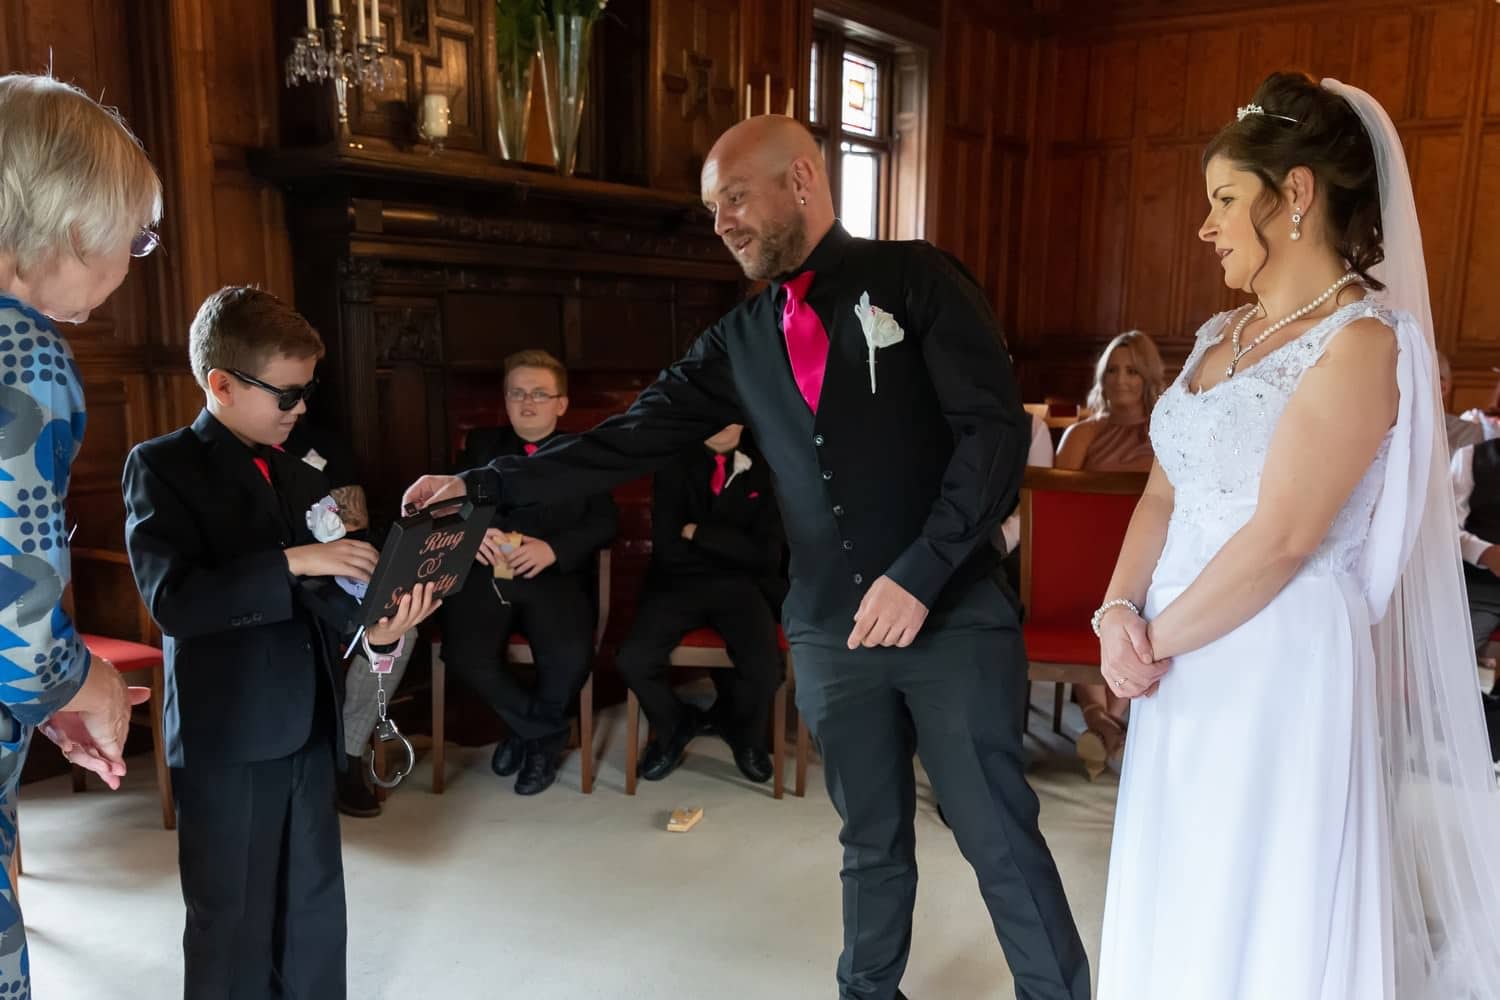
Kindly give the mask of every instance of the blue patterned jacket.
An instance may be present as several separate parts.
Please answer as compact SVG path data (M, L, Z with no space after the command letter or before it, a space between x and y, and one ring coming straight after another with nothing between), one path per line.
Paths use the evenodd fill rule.
M71 573L65 506L71 468L83 440L86 412L80 375L70 348L48 318L18 300L0 294L0 744L21 745L33 727L47 719L74 696L86 676L91 657L60 603Z

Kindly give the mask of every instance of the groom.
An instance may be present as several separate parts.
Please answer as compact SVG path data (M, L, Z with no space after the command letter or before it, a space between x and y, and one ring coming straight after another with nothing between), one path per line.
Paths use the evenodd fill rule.
M717 322L624 413L579 436L559 438L528 460L503 459L456 477L424 476L404 499L420 505L467 489L512 507L597 491L664 465L730 422L750 425L775 476L793 563L783 619L795 666L797 701L822 751L829 794L842 820L844 946L837 970L840 998L896 999L910 944L916 886L913 749L918 751L978 883L1023 1000L1087 1000L1087 961L1052 858L1038 828L1038 800L1023 776L1020 724L1027 666L1014 604L998 586L991 530L1016 504L1030 431L994 319L968 273L928 244L855 240L837 223L821 155L813 137L793 119L770 116L743 121L719 138L702 171L702 197L723 240L748 277L770 285Z

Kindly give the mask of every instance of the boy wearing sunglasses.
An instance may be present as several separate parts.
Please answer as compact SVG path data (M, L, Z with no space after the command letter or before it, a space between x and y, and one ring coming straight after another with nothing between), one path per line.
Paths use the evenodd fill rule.
M340 999L346 995L346 917L334 774L344 763L339 709L343 649L352 636L351 603L328 578L368 579L378 559L371 544L346 538L321 544L314 535L309 514L331 490L325 474L281 449L314 387L314 368L324 349L319 336L299 314L266 291L232 286L209 296L192 322L189 349L194 375L205 394L205 408L191 426L135 447L125 466L126 541L133 573L143 599L163 633L166 666L163 733L177 811L180 875L188 914L184 939L186 997L278 995ZM430 586L403 600L396 614L366 631L370 659L398 655L400 637L435 609Z
M450 670L505 721L510 734L497 744L491 767L501 778L516 775L515 792L522 795L540 794L554 783L570 727L573 706L591 665L596 618L596 553L616 537L618 511L608 493L498 512L476 558L486 569L470 573L462 590L446 599L443 654ZM560 361L545 351L528 349L506 358L503 389L509 425L469 431L460 464L465 469L504 455L528 456L552 445L560 419L567 409L567 371ZM509 673L505 655L510 635L524 634L534 653L536 680L530 691Z

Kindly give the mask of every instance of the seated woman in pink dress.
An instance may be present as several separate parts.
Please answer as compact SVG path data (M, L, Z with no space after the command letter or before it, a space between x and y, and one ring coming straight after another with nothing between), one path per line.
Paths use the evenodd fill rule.
M1058 469L1149 472L1154 459L1149 434L1150 413L1165 383L1162 359L1154 342L1142 331L1129 331L1113 339L1099 358L1094 385L1087 399L1093 416L1070 427L1062 438L1055 464ZM1086 729L1076 744L1091 781L1124 749L1126 700L1114 695L1102 684L1075 686L1075 697L1082 708Z

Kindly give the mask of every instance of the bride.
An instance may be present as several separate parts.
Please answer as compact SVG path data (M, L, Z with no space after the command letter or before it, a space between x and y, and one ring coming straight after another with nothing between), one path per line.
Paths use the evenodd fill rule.
M1134 701L1113 842L1100 964L1099 1000L1479 1000L1500 997L1500 822L1470 638L1437 384L1425 270L1413 196L1398 135L1377 101L1354 87L1283 72L1270 77L1203 154L1209 213L1198 235L1217 252L1227 283L1256 301L1206 322L1178 380L1159 401L1150 428L1157 460L1095 623L1106 683Z

